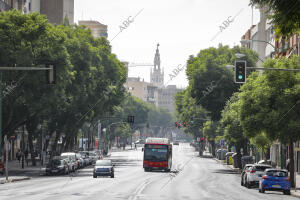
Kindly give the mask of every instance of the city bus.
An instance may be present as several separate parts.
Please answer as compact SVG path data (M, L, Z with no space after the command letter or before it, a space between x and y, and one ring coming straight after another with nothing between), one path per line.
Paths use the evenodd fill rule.
M143 149L144 153L143 160L143 167L145 171L158 170L163 170L168 172L171 170L172 162L172 145L169 140L170 139L164 138L147 138Z

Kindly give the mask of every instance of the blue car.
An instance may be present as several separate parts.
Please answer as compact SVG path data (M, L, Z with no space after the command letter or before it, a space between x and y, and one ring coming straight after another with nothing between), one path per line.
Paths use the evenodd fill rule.
M264 175L262 180L260 180L259 185L259 192L263 193L266 191L282 191L284 194L289 195L290 195L290 180L288 175L288 171L286 170L276 169L270 168L265 170L265 175Z

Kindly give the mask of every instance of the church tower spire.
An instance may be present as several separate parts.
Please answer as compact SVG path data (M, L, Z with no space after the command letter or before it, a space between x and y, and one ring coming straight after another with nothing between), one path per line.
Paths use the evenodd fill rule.
M159 87L163 87L164 83L164 74L162 69L161 71L160 65L161 63L159 49L159 44L157 44L157 47L154 59L154 67L152 71L151 69L150 76L150 82L154 84L154 85Z
M160 69L160 55L158 47L159 47L159 43L158 42L157 47L154 59L154 69L156 69L156 66L159 71Z

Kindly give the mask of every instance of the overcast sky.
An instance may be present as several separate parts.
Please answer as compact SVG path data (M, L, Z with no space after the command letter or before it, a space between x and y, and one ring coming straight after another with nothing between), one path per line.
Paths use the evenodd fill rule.
M75 23L79 20L96 20L103 24L108 25L108 39L111 40L112 50L120 60L135 63L153 63L154 56L157 43L160 44L161 65L164 69L165 73L165 83L170 80L170 75L175 68L179 65L185 65L189 55L197 55L200 50L212 47L217 47L219 43L230 46L239 45L240 38L250 27L252 23L252 10L249 6L249 0L75 0ZM129 68L129 76L143 78L148 82L150 78L150 67L137 67L135 68ZM184 70L168 84L175 84L180 87L184 87L188 85ZM120 32L120 26L124 26L123 22L128 19L132 19L136 15L137 15L127 28ZM259 20L259 12L254 8L253 21L255 25ZM231 22L227 27L220 32L220 27L228 18Z

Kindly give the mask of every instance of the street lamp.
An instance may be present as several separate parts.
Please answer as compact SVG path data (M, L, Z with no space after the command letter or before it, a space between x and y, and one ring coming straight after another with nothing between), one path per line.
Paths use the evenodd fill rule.
M248 43L248 44L252 42L261 42L266 43L273 47L275 52L275 56L278 52L278 48L277 48L271 43L267 41L262 40L248 39L243 39L240 41L243 45L243 43Z

